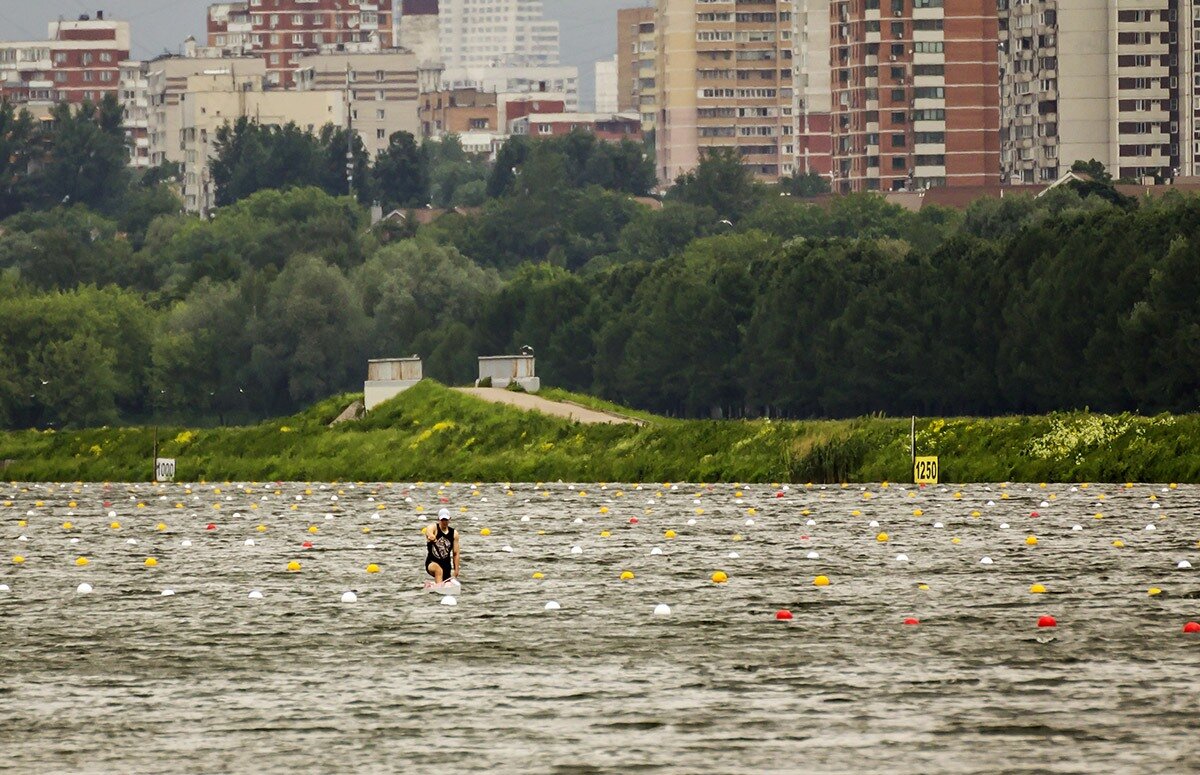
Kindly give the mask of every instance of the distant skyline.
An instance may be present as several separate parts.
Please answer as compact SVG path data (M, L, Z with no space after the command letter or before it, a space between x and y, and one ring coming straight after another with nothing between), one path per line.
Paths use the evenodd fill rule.
M72 18L102 10L111 18L129 21L132 25L133 45L131 56L140 59L151 58L166 52L178 52L184 39L191 34L202 42L205 34L205 14L210 0L43 0L35 4L26 0L0 0L0 39L8 40L45 38L47 24L59 17ZM594 63L601 59L611 57L616 51L616 12L618 8L653 5L649 0L544 0L546 17L561 22L561 62L579 67L581 108L592 104L594 92Z

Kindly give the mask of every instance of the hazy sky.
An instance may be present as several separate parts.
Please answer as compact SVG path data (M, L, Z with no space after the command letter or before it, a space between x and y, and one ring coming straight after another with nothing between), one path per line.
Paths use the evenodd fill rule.
M60 0L0 0L0 39L39 39L45 36L47 23L61 16L71 18L101 9L109 16L130 21L133 29L133 57L147 58L169 51L176 51L183 39L190 35L203 39L208 0ZM616 10L621 7L653 4L648 0L545 0L546 17L560 21L562 59L564 63L578 66L580 70L581 101L585 106L592 102L593 66L596 60L613 56L616 46Z

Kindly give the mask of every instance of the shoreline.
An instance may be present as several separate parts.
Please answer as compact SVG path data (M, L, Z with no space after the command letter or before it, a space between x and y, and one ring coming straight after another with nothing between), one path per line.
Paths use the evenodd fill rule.
M555 389L542 394L555 400L635 418L643 424L590 425L482 400L427 380L358 420L329 424L357 395L333 396L296 415L247 426L200 429L158 426L160 456L176 458L179 481L453 481L696 482L826 484L911 481L910 419L873 417L850 420L679 420L659 417ZM941 458L941 483L984 482L1200 482L1200 415L1109 415L1075 412L1036 416L918 419L917 453ZM142 482L151 480L154 427L139 426L41 432L32 430L0 432L0 480L27 482Z

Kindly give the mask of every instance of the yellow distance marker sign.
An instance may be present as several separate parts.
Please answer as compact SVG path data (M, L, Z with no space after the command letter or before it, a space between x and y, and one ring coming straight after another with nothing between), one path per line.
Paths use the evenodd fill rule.
M937 456L927 456L923 457L916 457L914 461L914 484L934 485L938 484L940 471L939 466L939 460Z

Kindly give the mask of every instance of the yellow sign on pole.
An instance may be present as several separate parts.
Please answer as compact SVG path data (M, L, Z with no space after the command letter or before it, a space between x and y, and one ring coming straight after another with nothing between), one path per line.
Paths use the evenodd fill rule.
M936 485L939 481L939 460L937 456L925 456L914 458L914 484Z

